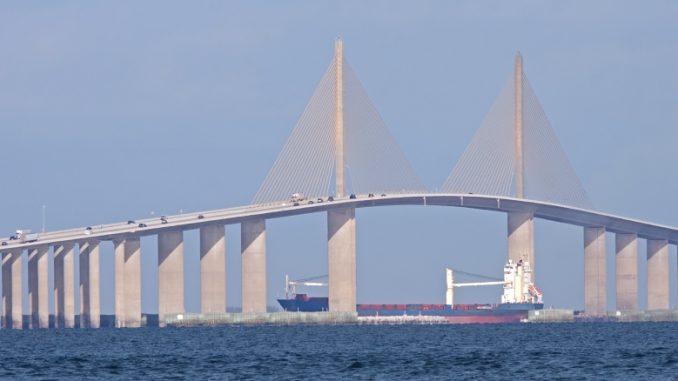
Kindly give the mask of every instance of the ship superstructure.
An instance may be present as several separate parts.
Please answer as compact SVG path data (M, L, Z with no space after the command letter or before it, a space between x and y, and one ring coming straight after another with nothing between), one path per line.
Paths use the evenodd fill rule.
M532 282L532 270L529 262L520 260L515 264L510 258L504 267L504 276L503 293L501 299L502 303L542 303L542 293Z

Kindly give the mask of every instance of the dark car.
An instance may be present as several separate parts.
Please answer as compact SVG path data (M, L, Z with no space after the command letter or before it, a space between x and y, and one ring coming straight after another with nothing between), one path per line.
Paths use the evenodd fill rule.
M160 217L161 223L162 224L167 224L168 220L167 222L167 218L166 216L162 216Z
M381 197L386 197L386 195L387 194L383 193L382 192Z
M144 228L148 226L144 223L139 223L138 226L140 228Z
M9 240L16 240L19 238L15 235L13 235L9 237Z
M308 203L309 204L314 204L314 201L313 200L309 200Z
M196 217L199 219L203 219L205 217L201 214L200 214Z
M357 198L355 194L351 194L349 197L349 199L356 199Z
M325 201L321 198L318 198L317 201L317 203L321 203Z
M333 196L329 196L327 200L329 202L330 202L334 201L334 197Z
M133 225L137 223L133 220L128 220L127 223L129 225Z
M6 241L2 241L0 245L5 246L8 244Z
M370 198L372 198L376 196L372 193L369 193L368 196Z

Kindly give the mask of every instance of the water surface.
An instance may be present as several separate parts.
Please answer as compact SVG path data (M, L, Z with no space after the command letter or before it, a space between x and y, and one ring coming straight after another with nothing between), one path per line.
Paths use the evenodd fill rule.
M0 378L75 379L290 379L485 379L605 379L672 380L678 378L678 323L582 323L577 324L456 325L444 326L315 326L257 327L105 329L95 330L0 330Z

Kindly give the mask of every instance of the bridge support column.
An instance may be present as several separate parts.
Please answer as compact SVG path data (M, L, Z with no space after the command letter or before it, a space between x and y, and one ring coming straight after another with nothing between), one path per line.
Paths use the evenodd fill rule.
M328 261L329 307L330 312L356 312L356 235L355 208L332 210L328 210Z
M515 212L509 212L507 224L508 228L507 237L508 235L508 258L516 263L521 259L529 261L532 271L532 282L534 283L536 268L534 253L534 215L531 213Z
M12 311L11 300L12 281L11 274L11 263L9 263L11 259L11 254L7 252L1 252L0 257L2 264L2 320L1 324L2 328L11 328L11 309Z
M647 239L647 310L664 309L669 309L669 253L667 240L657 240Z
M200 228L200 255L201 277L201 311L203 314L216 313L224 313L226 310L226 277L225 268L226 264L225 259L225 230L223 225L211 225Z
M120 328L125 327L129 328L140 327L141 323L141 292L140 240L136 237L132 237L124 240L114 241L115 251L115 305L116 327Z
M616 309L620 311L638 310L638 281L637 276L638 272L637 265L637 234L617 233L615 241L616 249Z
M605 228L601 227L584 227L584 275L585 273L584 286L585 314L592 316L596 316L605 315L607 310L606 277L606 251Z
M53 247L54 255L54 293L55 325L60 328L74 328L75 322L75 299L74 272L74 247L73 243L65 243Z
M29 297L30 324L31 328L49 328L49 313L48 294L49 290L48 281L48 246L41 246L30 250L29 251L28 275Z
M2 253L2 280L3 286L2 290L3 308L3 328L23 329L22 280L22 253L21 249L8 252Z
M159 300L158 312L159 326L165 327L165 315L173 313L181 313L185 312L184 296L184 255L183 232L179 230L175 231L162 232L158 234L158 284Z
M252 221L246 221L241 224L241 249L242 271L242 313L262 313L266 312L266 247L265 220L254 220Z
M99 259L100 252L99 249L100 241L86 241L79 244L80 286L80 326L83 328L100 328L100 285L99 276L100 272Z

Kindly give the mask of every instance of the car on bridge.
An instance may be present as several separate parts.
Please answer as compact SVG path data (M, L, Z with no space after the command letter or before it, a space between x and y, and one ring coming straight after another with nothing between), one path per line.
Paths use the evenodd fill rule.
M290 198L290 202L294 203L298 203L303 201L307 199L306 198L302 193L293 193Z

